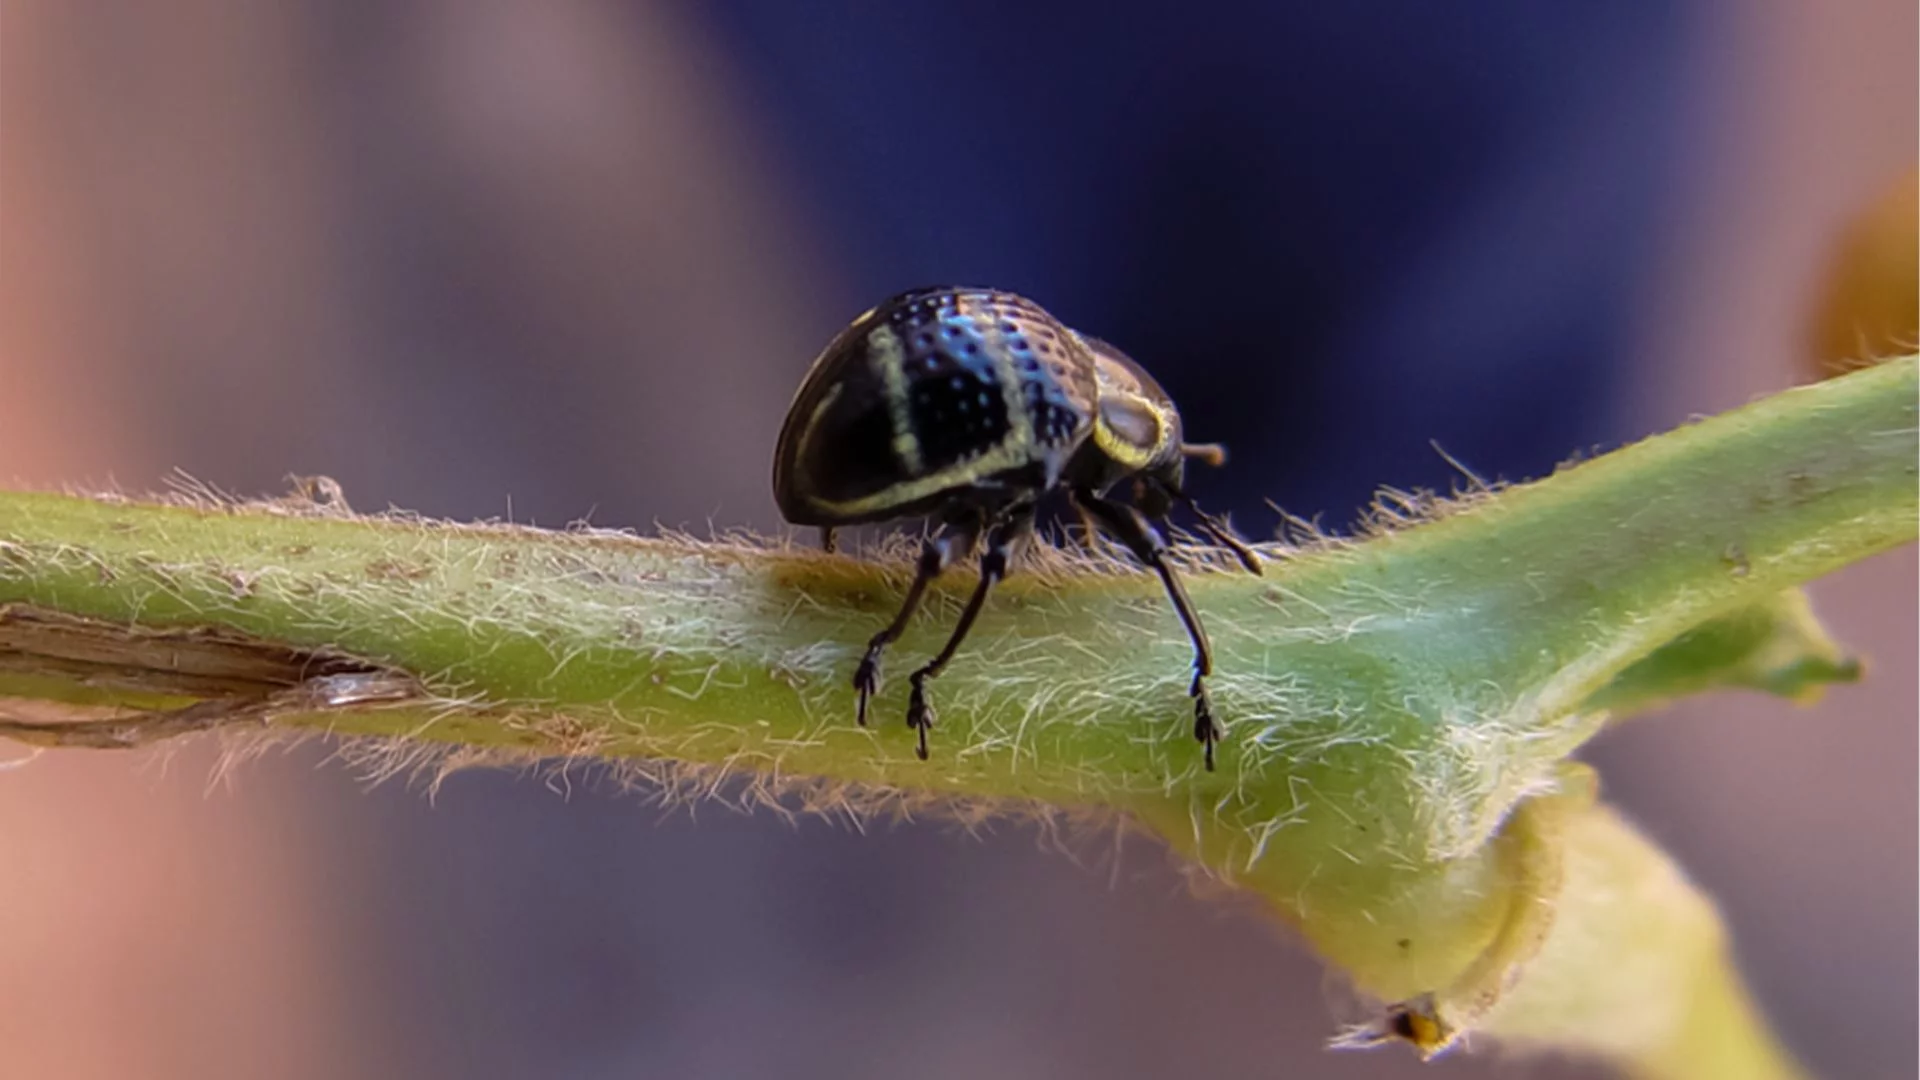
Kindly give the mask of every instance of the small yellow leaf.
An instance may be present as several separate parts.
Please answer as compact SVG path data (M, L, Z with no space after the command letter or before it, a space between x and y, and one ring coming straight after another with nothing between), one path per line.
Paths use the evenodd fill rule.
M1891 186L1849 225L1838 241L1826 271L1810 331L1808 346L1811 369L1823 378L1911 350L1920 339L1920 172L1908 172Z

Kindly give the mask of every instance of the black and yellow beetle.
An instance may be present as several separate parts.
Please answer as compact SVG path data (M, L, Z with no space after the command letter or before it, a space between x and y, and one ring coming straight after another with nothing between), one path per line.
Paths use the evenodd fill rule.
M1179 501L1195 512L1203 532L1234 551L1249 571L1260 573L1255 555L1220 523L1194 507L1183 486L1186 459L1219 465L1226 455L1220 446L1185 443L1179 413L1156 381L1134 361L1104 342L1074 332L1023 296L983 288L937 287L902 293L860 316L815 359L790 408L776 450L773 481L777 503L787 522L822 527L823 544L831 551L836 527L921 516L939 525L923 544L915 576L894 621L874 635L854 675L858 720L863 726L885 646L902 633L931 580L985 537L978 583L943 649L912 674L907 723L918 732L917 754L924 759L933 716L924 685L950 662L1013 554L1031 538L1038 500L1063 487L1084 516L1158 573L1194 645L1195 732L1210 770L1220 732L1202 682L1213 666L1207 636L1153 526ZM1131 478L1137 507L1107 498L1108 490Z

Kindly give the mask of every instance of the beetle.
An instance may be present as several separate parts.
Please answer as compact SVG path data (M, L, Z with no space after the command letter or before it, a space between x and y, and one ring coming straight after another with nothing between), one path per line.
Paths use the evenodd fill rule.
M924 516L936 524L921 546L914 576L894 620L873 635L854 674L857 722L865 726L869 701L879 687L881 654L905 629L933 579L983 541L979 580L942 650L911 674L907 722L917 733L916 753L924 761L933 714L924 685L948 666L1013 556L1030 541L1040 497L1063 488L1086 522L1109 535L1159 576L1193 645L1194 733L1210 771L1222 732L1203 684L1213 665L1208 637L1155 527L1177 502L1194 512L1204 534L1233 551L1249 572L1260 573L1259 562L1222 522L1200 511L1183 487L1186 461L1224 464L1223 447L1184 442L1181 417L1165 391L1139 364L1109 344L1067 328L1036 303L1012 292L946 285L903 292L859 316L814 361L792 401L776 449L772 482L778 507L789 524L821 527L823 547L831 552L838 527ZM1109 498L1111 488L1133 481L1134 505Z

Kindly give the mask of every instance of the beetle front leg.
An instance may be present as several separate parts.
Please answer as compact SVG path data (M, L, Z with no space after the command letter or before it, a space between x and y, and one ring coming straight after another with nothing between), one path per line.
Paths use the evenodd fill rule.
M1180 579L1165 558L1166 548L1143 516L1133 507L1103 498L1086 489L1074 489L1072 499L1137 558L1157 573L1188 633L1194 649L1193 676L1189 691L1195 706L1194 736L1203 745L1204 765L1209 772L1215 769L1215 746L1224 736L1224 731L1214 715L1203 679L1213 670L1210 642Z

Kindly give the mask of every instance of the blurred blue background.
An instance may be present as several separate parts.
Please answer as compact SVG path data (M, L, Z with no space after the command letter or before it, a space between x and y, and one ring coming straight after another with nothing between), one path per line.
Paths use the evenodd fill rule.
M1231 446L1227 469L1196 472L1195 493L1259 536L1285 511L1343 528L1379 484L1446 489L1459 479L1434 443L1482 476L1515 479L1789 383L1818 265L1844 216L1913 163L1915 13L1899 3L1325 4L535 4L490 0L72 5L40 0L0 11L0 477L36 484L156 486L173 466L239 493L280 491L286 473L333 475L356 507L565 524L777 527L767 476L784 406L813 355L852 315L910 285L967 282L1018 290L1144 361L1179 402L1193 437ZM1283 936L1242 908L1200 901L1149 844L1077 865L1015 825L977 839L930 822L854 832L706 808L662 816L634 794L493 772L455 776L432 801L396 782L367 791L312 746L253 764L206 797L207 752L179 754L162 774L114 757L51 755L0 779L0 834L16 841L0 891L0 1042L36 1076L725 1077L1589 1076L1591 1069L1481 1055L1422 1069L1397 1052L1332 1057L1319 1044L1353 1008ZM1612 792L1722 898L1758 994L1794 1046L1832 1077L1915 1074L1912 553L1825 585L1843 637L1882 652L1879 681L1809 714L1735 697L1612 736L1597 752Z
M1489 469L1536 476L1577 447L1619 437L1623 428L1604 405L1623 376L1648 269L1664 250L1697 130L1703 10L1662 2L1567 7L1520 2L1479 4L1470 13L1412 5L1220 4L1203 17L1163 4L1068 5L1042 10L1010 3L917 6L891 19L774 3L711 9L795 186L824 230L824 251L854 294L837 305L851 311L907 282L986 282L1028 293L1145 359L1206 437L1227 440L1239 466L1209 483L1252 522L1266 498L1342 525L1382 479L1444 488L1450 478L1429 440Z

